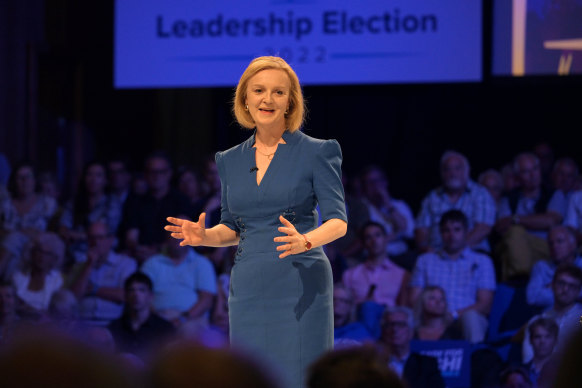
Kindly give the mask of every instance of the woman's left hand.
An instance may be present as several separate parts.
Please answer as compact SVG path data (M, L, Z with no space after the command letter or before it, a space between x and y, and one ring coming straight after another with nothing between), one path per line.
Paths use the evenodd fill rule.
M281 242L286 243L277 247L277 251L286 251L279 255L279 258L284 258L292 254L302 253L306 251L305 246L305 240L301 234L295 229L294 225L282 216L280 216L279 219L284 226L278 228L278 231L286 234L286 236L276 237L274 239L275 242Z

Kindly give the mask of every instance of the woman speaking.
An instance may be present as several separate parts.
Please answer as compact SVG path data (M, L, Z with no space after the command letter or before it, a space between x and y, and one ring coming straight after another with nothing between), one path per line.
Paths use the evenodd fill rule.
M231 344L257 353L275 363L281 370L286 387L303 387L307 367L324 352L333 347L332 271L322 246L346 234L347 222L341 176L341 150L336 140L320 140L307 136L298 130L303 122L305 109L300 84L294 71L283 59L276 57L258 57L251 62L240 78L234 98L234 113L241 126L255 131L246 141L228 150L215 154L221 180L221 219L219 225L206 229L204 212L196 222L169 217L167 230L184 245L216 247L238 245L230 282L229 305L230 335ZM318 204L323 222L318 227Z

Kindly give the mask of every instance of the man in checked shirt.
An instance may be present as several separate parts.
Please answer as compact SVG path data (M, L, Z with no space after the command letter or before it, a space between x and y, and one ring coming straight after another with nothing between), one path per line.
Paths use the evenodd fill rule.
M477 252L468 247L467 240L468 221L464 213L458 210L451 210L444 213L439 224L443 245L442 249L419 256L410 283L410 305L414 306L421 292L424 287L437 285L445 290L451 316L461 327L465 339L473 343L483 342L488 325L488 316L491 306L496 285L495 274L491 259L486 255Z

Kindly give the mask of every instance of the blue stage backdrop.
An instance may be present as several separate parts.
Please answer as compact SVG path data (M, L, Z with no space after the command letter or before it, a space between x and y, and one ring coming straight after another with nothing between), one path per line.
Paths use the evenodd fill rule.
M193 1L189 0L117 0L115 6L115 86L119 88L232 87L236 84L244 68L256 56L277 54L291 63L304 85L448 82L480 82L482 75L482 0L359 0L256 0L252 4L234 0Z

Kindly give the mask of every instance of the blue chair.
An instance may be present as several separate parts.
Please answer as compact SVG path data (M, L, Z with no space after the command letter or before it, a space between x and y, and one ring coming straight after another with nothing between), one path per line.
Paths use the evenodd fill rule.
M489 316L489 323L486 341L491 347L495 349L501 358L505 361L507 361L511 347L510 339L516 332L516 330L506 331L501 331L501 323L505 314L513 299L515 292L515 288L506 284L501 283L497 285L494 295L491 310Z
M494 294L491 310L489 316L489 324L486 338L486 342L491 343L495 343L506 340L515 334L518 330L505 331L501 332L501 323L506 312L511 304L516 292L516 287L501 283L498 284Z
M510 340L529 319L539 312L536 308L527 303L525 286L514 286L503 283L498 284L495 292L489 317L489 325L486 339L486 343L497 350L504 361L507 361L511 350L517 345Z

